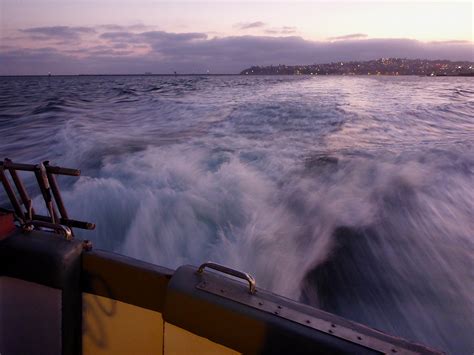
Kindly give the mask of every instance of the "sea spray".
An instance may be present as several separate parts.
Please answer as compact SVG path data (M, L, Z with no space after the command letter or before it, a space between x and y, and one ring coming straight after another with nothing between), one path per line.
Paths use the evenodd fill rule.
M256 275L258 286L404 337L458 354L472 352L473 309L474 195L474 87L469 78L444 78L386 77L382 78L228 77L109 77L69 78L8 78L0 80L0 146L2 154L16 161L34 163L48 159L58 164L82 169L82 178L59 180L71 216L97 223L96 232L77 231L79 236L93 240L94 246L173 268L213 260Z

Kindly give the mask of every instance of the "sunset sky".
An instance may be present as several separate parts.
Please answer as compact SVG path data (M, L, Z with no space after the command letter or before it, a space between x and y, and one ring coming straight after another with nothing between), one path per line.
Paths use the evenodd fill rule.
M374 59L381 57L397 57L464 60L474 61L473 28L473 6L471 1L427 2L346 1L342 2L294 1L290 2L214 1L204 2L196 1L118 0L1 0L0 5L0 75L29 74L142 73L146 72L161 73L236 73L251 65L324 63L329 61Z

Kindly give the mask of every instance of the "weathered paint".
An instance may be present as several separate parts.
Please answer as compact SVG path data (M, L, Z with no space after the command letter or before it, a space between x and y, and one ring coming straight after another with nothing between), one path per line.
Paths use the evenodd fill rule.
M98 355L113 354L163 354L163 319L161 313L132 305L101 296L91 294L87 293L83 293L83 355L98 354Z
M167 322L165 322L164 329L165 334L164 341L164 354L169 355L201 354L212 355L235 355L240 353L236 351L219 344L215 343L208 339L201 337Z
M4 239L5 238L12 233L15 229L13 214L9 214L1 213L0 211L0 240Z

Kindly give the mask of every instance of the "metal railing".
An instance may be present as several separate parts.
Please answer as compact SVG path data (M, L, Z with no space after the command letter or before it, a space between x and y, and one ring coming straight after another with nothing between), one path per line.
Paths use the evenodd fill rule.
M26 231L34 229L51 229L58 233L62 234L68 239L72 239L74 235L72 228L77 228L91 230L95 229L95 224L87 222L70 219L63 201L55 175L80 176L80 170L59 167L50 165L48 161L35 165L14 163L9 159L5 159L2 163L0 160L0 180L10 201L13 210L4 210L4 211L13 213L20 226ZM49 216L40 215L36 213L29 195L23 183L18 174L18 171L24 171L33 172L35 176ZM17 192L16 193L7 175L7 172L9 173Z

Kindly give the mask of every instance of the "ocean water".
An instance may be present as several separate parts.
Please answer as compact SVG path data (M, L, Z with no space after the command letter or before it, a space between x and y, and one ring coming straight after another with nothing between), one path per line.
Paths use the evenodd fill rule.
M98 224L94 232L77 231L78 236L93 240L94 246L170 267L212 260L254 274L258 286L394 334L456 354L472 354L474 347L474 78L380 77L48 77L0 78L0 154L15 161L33 163L49 159L55 164L82 169L82 177L59 180L71 216Z

